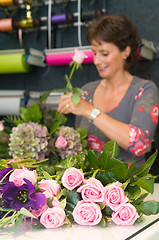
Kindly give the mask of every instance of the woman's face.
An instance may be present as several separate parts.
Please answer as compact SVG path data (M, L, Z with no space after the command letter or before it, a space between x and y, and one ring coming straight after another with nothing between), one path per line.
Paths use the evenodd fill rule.
M92 46L92 50L94 53L94 63L98 71L101 78L107 78L107 79L115 76L121 73L121 71L124 71L124 68L125 60L128 56L130 53L130 48L127 47L124 51L121 52L117 46L115 44L111 43L104 42L102 41L99 43L93 40L91 46Z

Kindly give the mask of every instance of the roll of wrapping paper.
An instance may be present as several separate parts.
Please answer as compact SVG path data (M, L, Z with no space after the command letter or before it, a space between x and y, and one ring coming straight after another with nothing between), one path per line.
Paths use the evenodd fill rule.
M14 0L0 0L0 6L9 6L14 4L13 1Z
M45 59L47 64L50 66L67 65L71 62L74 55L74 52L68 52L64 53L59 53L47 54ZM88 64L93 63L93 55L94 55L93 51L83 51L87 57L87 58L84 59L83 64Z
M32 66L28 64L25 60L25 54L5 54L7 55L3 54L0 53L0 74L4 74L17 73L26 73L31 71L32 67Z
M12 19L11 18L7 18L5 19L1 19L0 22L0 32L8 32L13 31Z

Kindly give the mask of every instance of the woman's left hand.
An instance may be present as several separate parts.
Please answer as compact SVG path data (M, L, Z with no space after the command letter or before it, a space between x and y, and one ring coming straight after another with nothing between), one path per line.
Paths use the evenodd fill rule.
M66 114L72 113L76 115L83 116L89 118L91 112L93 107L88 103L82 99L79 100L81 101L77 104L73 104L71 97L72 97L72 93L66 93L68 94L63 94L61 97L58 107L57 111L61 113Z

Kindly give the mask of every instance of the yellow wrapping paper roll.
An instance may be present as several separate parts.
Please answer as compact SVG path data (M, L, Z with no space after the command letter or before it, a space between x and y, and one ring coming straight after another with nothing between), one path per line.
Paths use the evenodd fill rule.
M6 6L13 5L13 0L0 0L0 6Z
M23 73L30 72L32 68L25 60L25 55L23 54L4 54L0 55L0 74L18 73Z

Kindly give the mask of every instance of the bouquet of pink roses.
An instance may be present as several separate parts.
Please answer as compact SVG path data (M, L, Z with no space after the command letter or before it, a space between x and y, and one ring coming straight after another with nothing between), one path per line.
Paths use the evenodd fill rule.
M116 224L123 225L131 225L138 221L143 214L148 215L159 213L159 202L151 201L145 201L146 196L154 191L154 181L155 177L148 173L157 155L157 150L147 161L143 166L136 168L135 161L129 166L116 158L120 155L117 143L113 141L110 141L104 145L104 151L96 156L96 151L90 149L86 152L65 158L57 165L53 166L56 174L52 176L40 166L34 170L25 168L24 166L18 167L18 162L11 164L5 169L1 163L0 178L0 191L1 195L0 204L0 227L8 226L12 226L12 230L20 224L26 218L33 218L46 228L56 228L66 224L70 227L72 222L82 225L94 226L98 224L105 227L109 218Z

